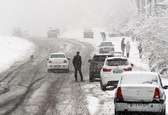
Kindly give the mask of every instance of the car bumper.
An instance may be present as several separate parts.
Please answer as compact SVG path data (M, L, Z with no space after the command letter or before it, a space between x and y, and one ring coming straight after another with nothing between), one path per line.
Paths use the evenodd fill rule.
M48 69L63 70L69 69L69 65L48 65Z
M166 107L165 103L125 103L119 102L121 103L115 103L115 111L120 112L161 112L165 111L165 107Z
M102 84L104 85L117 84L118 82L121 78L121 74L116 74L114 75L103 75L101 76Z
M96 78L100 78L100 72L96 72L92 73L92 75Z

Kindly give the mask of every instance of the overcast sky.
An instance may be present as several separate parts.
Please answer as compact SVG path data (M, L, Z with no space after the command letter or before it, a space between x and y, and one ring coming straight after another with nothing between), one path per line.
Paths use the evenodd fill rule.
M0 33L2 34L11 32L13 27L19 27L24 28L32 32L37 34L41 34L42 32L46 31L47 28L51 26L60 27L72 27L76 28L81 27L99 27L104 26L113 22L113 20L118 21L130 16L131 15L136 12L135 11L135 7L136 6L132 5L131 0L0 0Z

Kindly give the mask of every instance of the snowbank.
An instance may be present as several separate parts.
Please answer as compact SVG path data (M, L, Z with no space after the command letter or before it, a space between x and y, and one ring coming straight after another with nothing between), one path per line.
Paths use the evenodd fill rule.
M0 72L1 72L9 68L11 68L9 67L17 61L22 60L23 60L28 57L33 53L34 49L34 44L33 44L27 40L21 38L15 37L4 37L0 36L0 50L1 54L0 59Z

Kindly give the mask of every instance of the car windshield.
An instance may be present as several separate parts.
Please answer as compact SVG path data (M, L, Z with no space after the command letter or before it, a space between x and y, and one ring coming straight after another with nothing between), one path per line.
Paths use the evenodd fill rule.
M151 75L137 74L131 74L129 75L125 75L122 77L121 84L158 84L158 80L156 75Z
M106 57L113 57L113 55L95 55L93 58L94 61L103 62L105 61Z
M112 42L102 42L100 46L113 46Z
M63 54L52 54L51 53L50 58L65 58L65 55Z
M114 59L108 59L107 61L107 65L110 66L116 66L129 65L129 64L127 59L116 58Z

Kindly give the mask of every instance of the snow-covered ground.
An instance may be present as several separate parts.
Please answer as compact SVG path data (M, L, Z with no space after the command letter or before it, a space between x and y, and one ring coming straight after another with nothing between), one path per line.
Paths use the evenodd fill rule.
M113 101L114 97L114 90L111 90L104 92L100 89L100 86L98 82L94 82L96 83L88 83L84 85L82 85L82 88L86 94L87 101L89 110L91 115L105 115L114 114L114 105ZM149 69L148 62L140 59L137 47L137 43L132 41L131 38L130 38L124 37L131 42L131 47L129 60L135 65L136 70L149 71ZM95 48L95 51L92 53L97 52L97 47L100 43L102 39L98 32L96 32L96 35L94 39L87 39L82 37L82 35L83 35L81 31L75 31L68 33L64 34L65 39L66 38L68 38L72 37L72 38L80 41L85 42L92 44ZM121 51L120 48L120 44L122 37L116 37L114 38L107 38L107 39L112 41L115 46L115 50L117 51ZM164 82L164 84L168 83L168 79L162 79ZM168 92L166 89L166 94L168 97ZM168 101L168 100L166 101L167 103Z
M15 63L15 62L23 60L28 57L33 53L35 47L34 44L25 39L20 38L16 37L6 37L0 36L0 50L1 54L0 59L0 72L2 72L9 68L11 68L9 67Z

